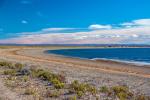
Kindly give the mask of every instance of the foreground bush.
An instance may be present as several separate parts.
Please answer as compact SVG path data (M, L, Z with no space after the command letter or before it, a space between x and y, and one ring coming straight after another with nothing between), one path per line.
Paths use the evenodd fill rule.
M112 88L112 89L116 96L121 100L125 100L129 98L132 98L133 96L133 94L128 90L130 89L126 86L115 86L113 87Z
M15 76L17 73L17 71L12 69L8 69L10 70L6 70L4 71L4 75L10 75Z
M13 68L14 67L12 63L11 62L1 61L0 64L0 66L11 68Z
M81 83L76 80L69 84L66 83L66 78L64 74L55 74L50 71L46 70L33 68L25 67L23 64L19 63L14 64L7 62L0 62L0 66L4 66L4 70L3 74L6 75L5 85L12 88L18 88L21 84L24 88L23 91L25 88L24 94L29 95L38 95L39 97L43 97L54 98L59 100L61 97L62 96L68 96L67 100L75 100L79 98L82 99L87 98L90 96L95 97L96 100L98 100L99 97L97 96L102 95L102 99L100 98L100 100L146 100L150 100L150 97L144 95L136 94L133 92L131 92L127 86L115 86L111 87L103 86L101 87L97 90L95 86L85 83ZM35 87L31 87L31 85L32 83L32 86L36 86ZM36 85L35 83L36 80ZM44 90L39 90L42 89ZM41 95L40 93L41 91Z

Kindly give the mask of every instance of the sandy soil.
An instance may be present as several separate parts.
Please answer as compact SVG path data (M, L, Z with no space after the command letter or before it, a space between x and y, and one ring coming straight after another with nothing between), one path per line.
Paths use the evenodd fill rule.
M111 86L114 85L128 85L133 91L140 92L145 94L150 95L150 66L140 66L122 63L115 62L111 61L103 61L105 60L94 61L82 59L71 58L50 54L45 54L44 52L45 50L56 49L61 49L65 47L11 47L12 48L6 48L0 49L0 60L5 60L17 62L20 62L28 64L32 64L46 68L50 69L56 73L64 72L66 74L68 81L77 80L90 83L96 85L97 87L105 85ZM5 93L1 94L0 95L0 97L5 97L6 94L8 98L12 96ZM3 90L4 92L5 87L1 86L3 85L0 81L0 87L4 87L0 89L0 94ZM13 94L14 95L13 93L9 92L9 94ZM70 47L66 47L67 48L72 48Z

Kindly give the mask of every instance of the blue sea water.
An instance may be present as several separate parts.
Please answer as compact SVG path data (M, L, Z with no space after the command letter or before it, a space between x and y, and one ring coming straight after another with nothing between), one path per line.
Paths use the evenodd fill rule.
M49 50L46 52L51 53L65 56L81 58L92 59L106 59L110 60L121 61L131 63L137 63L146 64L150 64L150 48L100 48L96 49L69 49L53 50Z

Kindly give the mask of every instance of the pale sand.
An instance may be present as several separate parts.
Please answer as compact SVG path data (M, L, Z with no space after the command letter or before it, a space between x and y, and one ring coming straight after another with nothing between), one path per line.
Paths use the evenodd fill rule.
M109 86L116 85L120 84L127 85L134 91L144 93L148 95L150 95L150 66L140 66L122 63L115 62L111 61L103 61L105 60L94 61L82 59L72 58L65 57L52 54L45 54L44 52L45 50L56 49L63 49L64 47L10 47L12 48L0 49L0 59L11 61L20 62L30 64L34 64L38 66L40 66L44 68L48 68L57 73L61 72L65 72L67 77L68 81L77 80L94 84L98 87L100 86L107 85ZM73 48L71 47L65 47L67 48Z

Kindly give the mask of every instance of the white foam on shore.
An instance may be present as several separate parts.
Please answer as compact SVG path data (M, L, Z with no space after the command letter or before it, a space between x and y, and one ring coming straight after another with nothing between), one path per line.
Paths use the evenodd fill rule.
M122 63L130 64L138 66L150 65L150 63L146 62L139 61L129 60L125 60L115 59L101 58L94 58L90 59L90 58L79 57L69 56L61 54L51 53L47 51L44 52L48 54L53 54L58 55L64 57L75 58L79 59L92 60L96 60L94 61L98 60L111 61L115 62Z
M131 60L124 60L114 59L100 58L94 58L90 60L96 60L94 61L99 60L112 61L124 63L136 65L140 66L149 65L150 65L150 63L146 62L135 61Z

